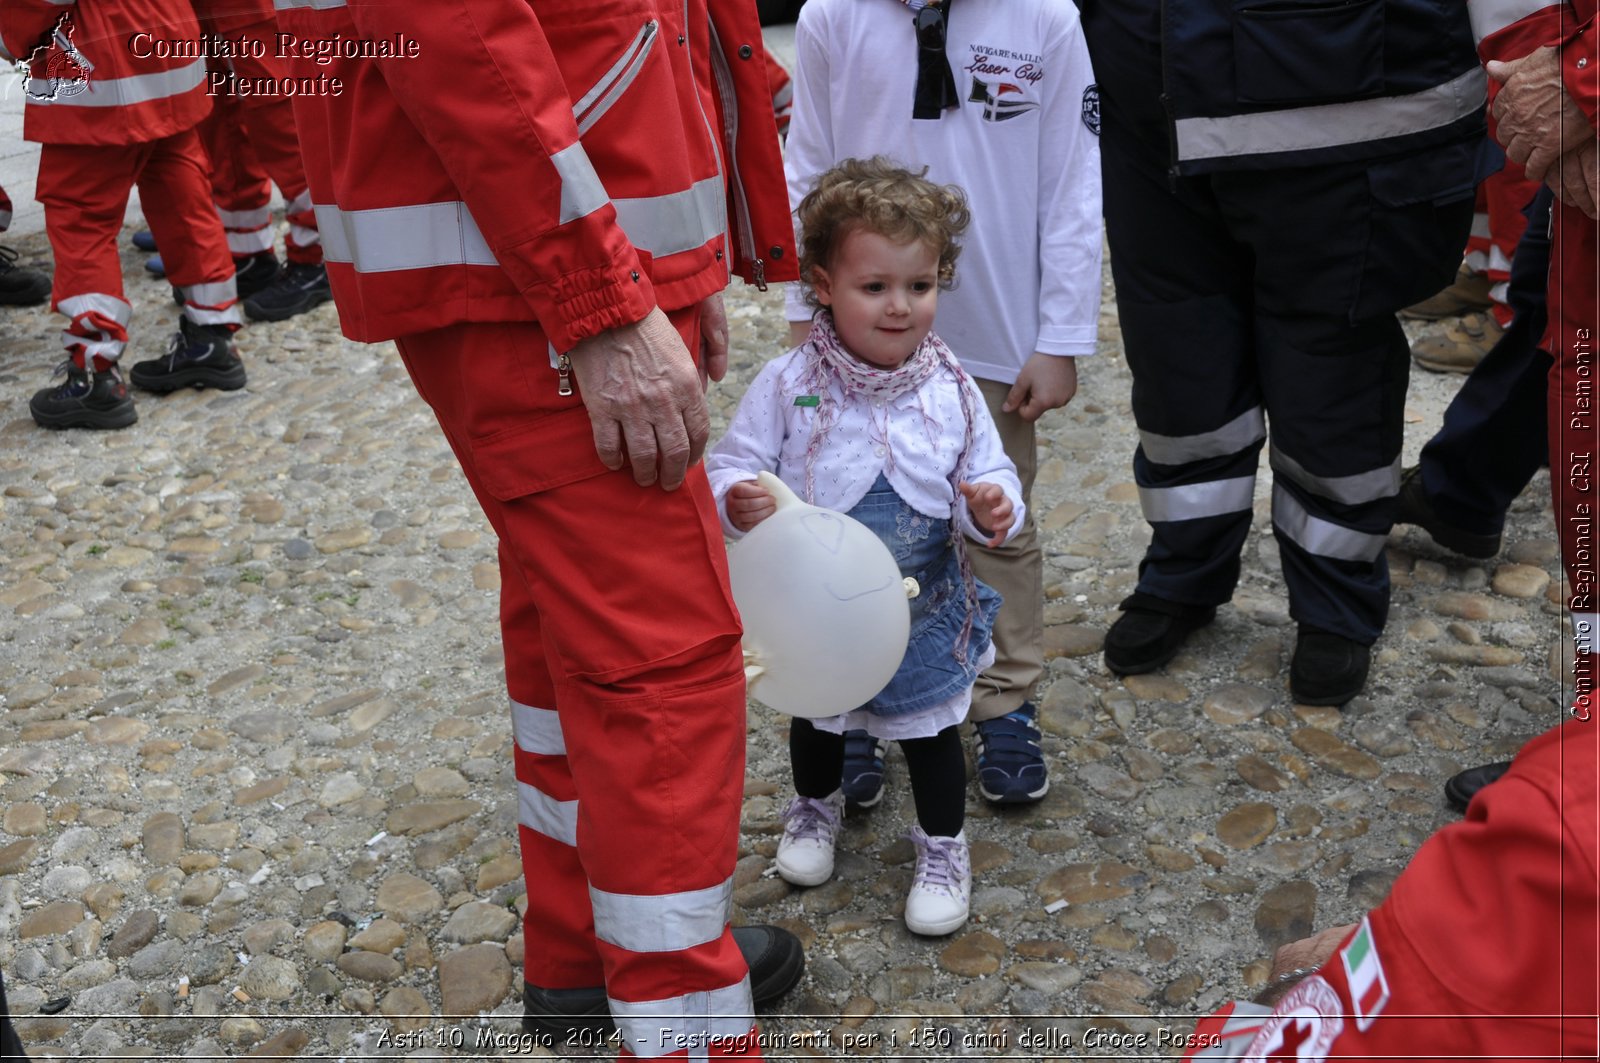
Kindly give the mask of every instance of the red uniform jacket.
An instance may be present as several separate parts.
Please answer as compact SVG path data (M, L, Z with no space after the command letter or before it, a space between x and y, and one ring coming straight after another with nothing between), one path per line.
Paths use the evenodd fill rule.
M343 330L354 340L377 341L466 321L537 320L558 352L604 330L639 320L654 306L669 310L690 306L726 286L730 269L752 281L793 279L795 258L755 5L740 1L677 0L349 0L277 0L279 28L306 43L290 66L295 76L338 78L338 93L294 97L308 178ZM389 57L346 58L340 51L353 39L392 53ZM316 55L324 48L337 53L323 66Z
M1595 1058L1600 966L1600 888L1597 778L1600 774L1600 722L1571 721L1527 744L1503 778L1474 797L1465 820L1440 830L1420 848L1387 897L1316 973L1297 986L1270 1012L1254 1004L1233 1004L1200 1022L1190 1059L1400 1059Z
M212 108L205 87L205 59L197 57L199 27L188 0L79 0L71 5L41 0L5 0L0 3L0 37L8 54L32 60L24 121L24 138L35 142L89 145L125 145L161 139L194 127ZM69 48L52 38L58 23Z

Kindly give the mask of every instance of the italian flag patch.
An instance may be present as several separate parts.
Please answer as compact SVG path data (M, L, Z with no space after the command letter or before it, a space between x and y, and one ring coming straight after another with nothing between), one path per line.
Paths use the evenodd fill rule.
M1390 999L1390 991L1372 933L1369 920L1364 917L1358 930L1341 953L1344 970L1349 988L1358 1030L1364 1032L1370 1027Z

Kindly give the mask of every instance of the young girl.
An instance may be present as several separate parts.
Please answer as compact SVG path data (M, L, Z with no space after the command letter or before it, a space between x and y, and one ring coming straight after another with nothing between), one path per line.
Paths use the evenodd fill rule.
M737 538L774 513L775 500L752 479L761 469L775 473L809 502L846 513L874 530L922 590L912 601L911 640L905 657L889 685L864 706L836 718L791 721L790 751L797 796L788 806L776 864L782 877L798 885L819 885L831 877L840 816L845 730L863 727L876 738L901 742L919 820L911 835L917 851L916 874L905 908L906 925L916 933L942 936L960 927L969 916L970 862L964 830L965 765L957 727L967 714L976 674L993 656L989 634L1000 596L973 578L962 535L993 546L1003 544L1022 523L1021 487L976 386L931 329L940 290L949 287L968 211L958 188L938 185L880 159L845 161L823 175L797 210L802 232L801 271L819 309L807 341L765 366L741 401L729 429L707 458L707 470L726 528Z

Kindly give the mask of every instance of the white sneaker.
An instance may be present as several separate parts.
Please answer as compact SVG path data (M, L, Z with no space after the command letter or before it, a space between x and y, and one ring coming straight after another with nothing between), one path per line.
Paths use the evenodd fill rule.
M955 837L929 836L918 825L908 834L916 849L915 878L907 899L905 914L906 926L914 933L931 936L947 935L962 926L968 920L971 883L970 853L964 830Z
M835 842L842 815L843 805L843 792L837 791L823 800L796 796L783 811L784 831L776 856L776 863L780 876L790 883L801 886L815 886L826 882L833 875Z

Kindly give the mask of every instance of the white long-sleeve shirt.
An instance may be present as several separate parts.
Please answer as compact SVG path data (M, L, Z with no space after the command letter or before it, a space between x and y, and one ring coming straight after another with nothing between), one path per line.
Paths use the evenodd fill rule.
M940 368L922 387L891 400L848 399L835 380L829 400L839 405L839 416L817 456L814 467L815 505L845 513L863 499L881 472L903 501L925 516L943 520L954 518L960 531L981 542L990 538L976 526L966 503L949 483L963 444L963 414L958 381L949 369ZM733 484L754 479L758 471L771 471L804 499L806 452L819 406L807 403L805 347L795 348L764 366L741 400L725 435L708 451L706 469L725 532L737 539L744 535L728 521L726 497ZM1014 517L1006 542L1022 528L1025 512L1020 482L981 397L974 394L976 420L967 481L974 484L986 482L1000 486L1014 508Z
M1098 134L1098 94L1073 0L956 0L950 6L946 52L962 103L936 120L911 119L918 55L910 11L901 0L808 0L797 23L793 114L784 163L792 209L823 171L845 158L886 155L913 169L926 165L930 179L963 187L973 213L956 270L956 289L941 295L935 327L974 377L1011 384L1032 353L1078 356L1094 353L1100 305L1102 231ZM788 286L785 314L790 321L810 320L801 285Z

